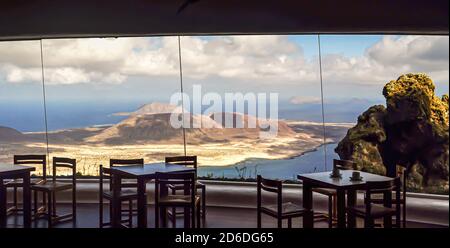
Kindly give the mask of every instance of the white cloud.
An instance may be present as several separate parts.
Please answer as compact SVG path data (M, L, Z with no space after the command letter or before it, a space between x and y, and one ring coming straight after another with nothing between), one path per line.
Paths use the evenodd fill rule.
M255 85L266 82L281 84L305 84L318 82L318 66L317 59L305 59L302 47L291 41L285 36L223 36L204 39L197 37L182 37L182 56L184 77L199 79L215 77L255 83ZM178 45L176 36L157 38L82 39L44 40L44 59L46 80L50 84L100 83L121 83L133 76L163 76L178 77ZM435 81L448 82L449 60L449 38L434 36L386 36L381 40L367 49L361 56L351 57L340 54L324 54L323 61L324 80L328 83L369 84L383 84L403 73L412 72L427 72ZM16 83L41 80L39 41L34 41L0 42L0 74L9 82Z
M289 101L290 103L298 105L303 104L316 104L321 103L321 99L320 97L308 96L296 96L289 99Z

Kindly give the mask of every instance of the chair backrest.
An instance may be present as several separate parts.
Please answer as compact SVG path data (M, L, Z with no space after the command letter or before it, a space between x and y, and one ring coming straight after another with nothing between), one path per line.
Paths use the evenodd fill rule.
M356 169L356 163L352 161L348 160L344 160L334 159L333 162L333 166L334 168L338 168L340 170L351 170Z
M165 163L168 164L180 165L188 167L196 169L195 170L195 176L197 179L197 156L173 156L171 157L165 157Z
M370 214L371 208L371 196L374 194L383 194L383 202L385 207L392 207L392 191L395 191L395 197L397 205L397 208L399 208L400 200L400 195L401 181L399 177L396 177L391 180L383 181L367 181L366 184L366 212Z
M111 167L124 166L144 166L144 159L110 159L110 169ZM130 181L132 182L127 182L121 183L120 189L121 188L137 188L137 183L135 180L129 179L128 181L132 180ZM126 177L122 177L122 178L126 179Z
M263 178L260 174L257 177L257 205L258 209L261 208L262 204L262 191L264 191L274 193L277 195L277 203L278 213L281 213L282 203L282 181L278 180L268 179Z
M160 189L169 185L182 185L184 189L184 195L190 195L193 204L195 199L196 194L195 179L195 173L191 172L164 173L157 172L155 175L155 205L159 201L160 195Z
M134 166L138 165L143 166L144 164L144 159L110 159L110 167L117 166Z
M76 180L76 159L67 158L59 157L53 157L53 168L52 175L53 181L56 181L57 172L57 168L67 168L71 169L72 173L72 181L75 186Z
M113 188L112 171L110 168L106 168L102 166L104 165L100 165L99 168L99 177L100 193L100 197L102 197L103 189L103 184L105 179L108 179L109 181L109 190L112 190Z
M47 176L47 171L46 173L47 167L46 155L14 155L13 160L14 164L19 165L35 165L42 166L42 172L44 181L45 180Z
M194 168L197 169L197 156L174 156L172 157L165 157L165 163L181 165Z

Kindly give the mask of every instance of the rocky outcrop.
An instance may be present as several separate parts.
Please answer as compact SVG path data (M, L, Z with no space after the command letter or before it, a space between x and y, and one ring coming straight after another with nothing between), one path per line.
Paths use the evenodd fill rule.
M409 190L434 193L449 193L449 102L447 94L441 98L434 94L435 87L431 79L426 74L406 74L386 84L383 90L383 94L386 99L386 107L379 105L371 107L358 118L357 125L349 130L347 134L337 147L336 151L342 159L348 159L356 161L361 170L380 174L395 175L396 165L405 167L409 178L408 183Z

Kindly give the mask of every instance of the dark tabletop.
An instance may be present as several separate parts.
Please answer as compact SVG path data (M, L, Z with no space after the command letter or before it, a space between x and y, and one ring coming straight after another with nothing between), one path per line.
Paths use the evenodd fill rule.
M185 172L194 171L196 169L180 165L168 164L162 162L160 163L145 164L144 166L115 166L111 168L118 174L129 177L138 177L153 178L157 171L161 173L178 172Z
M35 170L35 168L30 166L17 165L9 164L0 164L0 176L5 176L5 177L9 175L25 172L30 172Z
M341 178L331 178L330 176L331 172L325 172L305 174L301 174L296 177L300 180L317 185L321 187L336 188L357 188L363 186L368 181L388 181L393 179L388 177L360 171L360 174L363 180L358 181L354 181L350 180L350 176L351 177L354 170L341 170L340 173L342 174Z
M35 169L34 167L30 166L17 165L11 164L0 164L0 173L12 172L17 171L34 171Z

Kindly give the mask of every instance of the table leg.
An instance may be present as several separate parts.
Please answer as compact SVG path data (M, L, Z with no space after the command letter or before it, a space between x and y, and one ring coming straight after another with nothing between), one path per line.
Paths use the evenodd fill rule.
M357 198L357 194L356 190L348 190L347 193L347 206L350 207L356 205ZM347 222L348 228L355 228L356 226L356 219L355 217L351 215L347 215Z
M303 182L303 207L306 211L303 218L303 224L304 228L313 228L314 226L313 216L312 203L313 200L312 189L311 185L307 182Z
M6 227L7 219L7 215L6 211L7 211L6 205L7 201L6 194L6 188L3 183L3 179L0 178L0 228L4 228Z
M137 182L138 186L137 190L138 196L137 202L138 218L138 228L146 228L147 226L147 208L146 187L146 182L143 178L138 178Z
M31 226L31 199L30 180L30 172L26 172L23 176L23 217L24 227L26 228L30 228Z
M345 195L345 190L339 189L337 189L337 213L338 217L337 224L338 228L345 228L346 226L346 214Z

